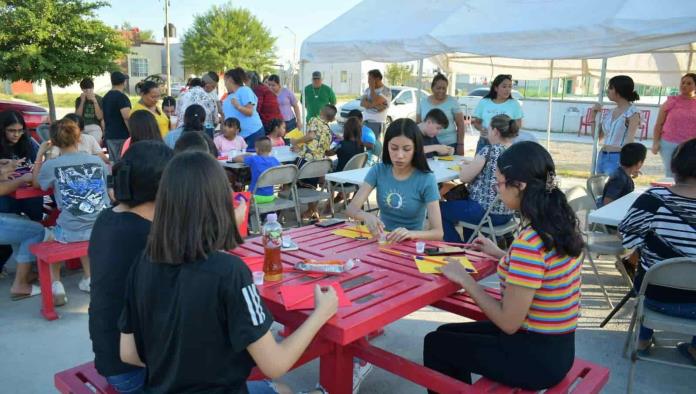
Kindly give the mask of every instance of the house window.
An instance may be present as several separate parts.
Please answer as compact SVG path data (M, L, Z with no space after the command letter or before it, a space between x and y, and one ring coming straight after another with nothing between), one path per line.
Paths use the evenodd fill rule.
M148 77L148 59L144 58L131 58L131 63L130 72L131 76L138 77Z
M340 75L340 79L341 83L347 83L348 81L348 72L346 71L341 71Z

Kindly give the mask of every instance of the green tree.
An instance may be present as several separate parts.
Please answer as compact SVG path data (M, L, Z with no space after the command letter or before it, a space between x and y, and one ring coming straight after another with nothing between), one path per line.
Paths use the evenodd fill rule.
M235 8L229 3L222 6L214 6L206 13L195 17L192 28L184 34L182 45L183 55L183 63L186 69L198 73L209 71L223 72L230 68L237 66L262 73L270 71L271 67L274 62L274 51L275 37L271 36L270 30L249 11L242 8Z
M411 66L394 63L387 65L385 71L385 76L387 80L390 85L403 85L411 79L412 71Z
M116 68L114 61L124 56L128 50L120 36L114 30L95 18L95 10L110 3L99 1L65 0L30 0L4 1L0 0L0 79L23 80L32 82L45 81L51 119L55 121L55 105L52 92L52 85L67 86L86 77L98 75Z

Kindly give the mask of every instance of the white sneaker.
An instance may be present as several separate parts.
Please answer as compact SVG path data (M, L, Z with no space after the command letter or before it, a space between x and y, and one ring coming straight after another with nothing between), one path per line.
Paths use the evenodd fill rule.
M78 285L78 286L80 290L85 292L90 293L91 281L91 277L87 277L89 278L85 278L81 279Z
M55 306L62 306L66 304L68 300L65 291L63 284L59 281L55 281L52 283L52 287L53 301Z
M358 394L359 390L361 384L369 373L373 370L373 365L369 363L365 363L363 366L361 360L357 360L354 362L353 381L353 394Z

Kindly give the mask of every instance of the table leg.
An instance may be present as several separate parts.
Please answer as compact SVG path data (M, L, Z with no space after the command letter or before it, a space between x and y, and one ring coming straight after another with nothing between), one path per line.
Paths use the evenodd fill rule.
M39 274L39 278L41 290L42 307L41 310L42 315L48 320L54 320L58 319L58 316L54 309L52 292L51 279L50 264L37 259L37 263Z
M353 364L353 355L340 345L334 345L334 351L320 357L320 383L330 394L352 394Z

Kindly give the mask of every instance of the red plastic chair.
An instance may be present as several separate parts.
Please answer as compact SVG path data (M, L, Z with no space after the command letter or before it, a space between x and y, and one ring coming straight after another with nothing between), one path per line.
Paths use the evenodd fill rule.
M584 117L580 119L580 123L578 131L578 136L580 136L581 134L581 129L582 131L582 135L587 135L591 132L591 127L594 122L592 107L588 107L586 111L586 113ZM589 130L588 132L588 127L590 128Z
M648 130L651 113L651 111L649 110L640 110L640 122L639 129L641 133L640 134L640 140L642 140L647 139L648 135Z
M243 196L246 200L246 207L245 218L242 223L236 223L240 234L244 239L248 234L249 212L250 208L251 192L233 192L233 204L235 208L239 205L238 196Z

